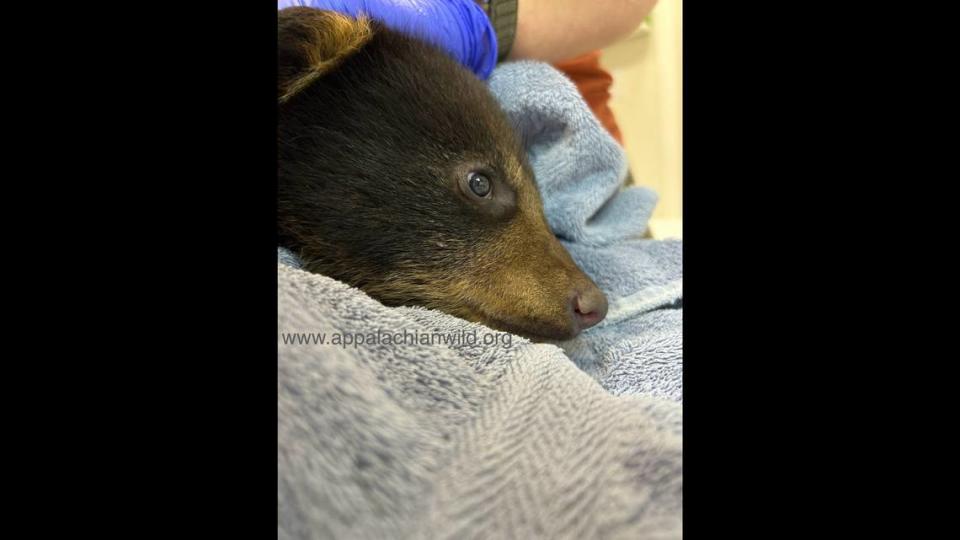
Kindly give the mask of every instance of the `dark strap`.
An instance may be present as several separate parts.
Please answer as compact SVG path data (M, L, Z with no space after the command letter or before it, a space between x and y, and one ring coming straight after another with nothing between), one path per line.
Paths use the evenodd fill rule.
M513 44L516 32L517 22L517 10L518 0L476 0L482 5L490 20L495 30L498 48L498 61L503 61L509 54Z

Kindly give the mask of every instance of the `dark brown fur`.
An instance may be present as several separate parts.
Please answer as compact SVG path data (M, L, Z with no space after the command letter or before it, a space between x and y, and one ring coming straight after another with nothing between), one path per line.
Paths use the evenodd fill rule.
M574 312L576 295L602 300L602 294L579 269L548 228L532 172L515 132L484 84L438 49L366 21L355 22L347 33L341 16L318 15L314 10L292 8L279 12L279 155L278 232L281 243L300 255L307 269L353 284L387 305L420 305L528 336L569 339L581 329ZM462 180L470 171L481 171L493 181L492 199L478 202L464 191Z

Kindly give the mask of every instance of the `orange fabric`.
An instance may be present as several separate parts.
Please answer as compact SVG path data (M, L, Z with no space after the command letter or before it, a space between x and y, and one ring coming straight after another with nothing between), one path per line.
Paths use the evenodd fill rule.
M595 51L555 64L556 68L566 74L575 84L588 105L607 130L623 146L622 136L613 113L608 104L610 97L609 89L613 81L612 76L599 65L600 51Z

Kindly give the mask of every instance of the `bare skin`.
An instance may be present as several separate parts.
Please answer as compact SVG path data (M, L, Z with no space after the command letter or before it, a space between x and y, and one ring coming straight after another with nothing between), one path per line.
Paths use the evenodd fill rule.
M549 62L557 62L606 47L626 37L638 27L656 4L657 0L518 0L517 29L515 40L508 59L534 59Z

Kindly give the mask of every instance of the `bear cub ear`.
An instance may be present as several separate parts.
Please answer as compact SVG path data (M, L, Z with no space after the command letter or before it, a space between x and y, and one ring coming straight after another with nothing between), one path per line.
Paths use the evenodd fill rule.
M373 37L373 29L369 19L362 17L355 19L337 12L300 7L292 7L278 11L278 100L282 104L341 63L346 58L357 51Z

